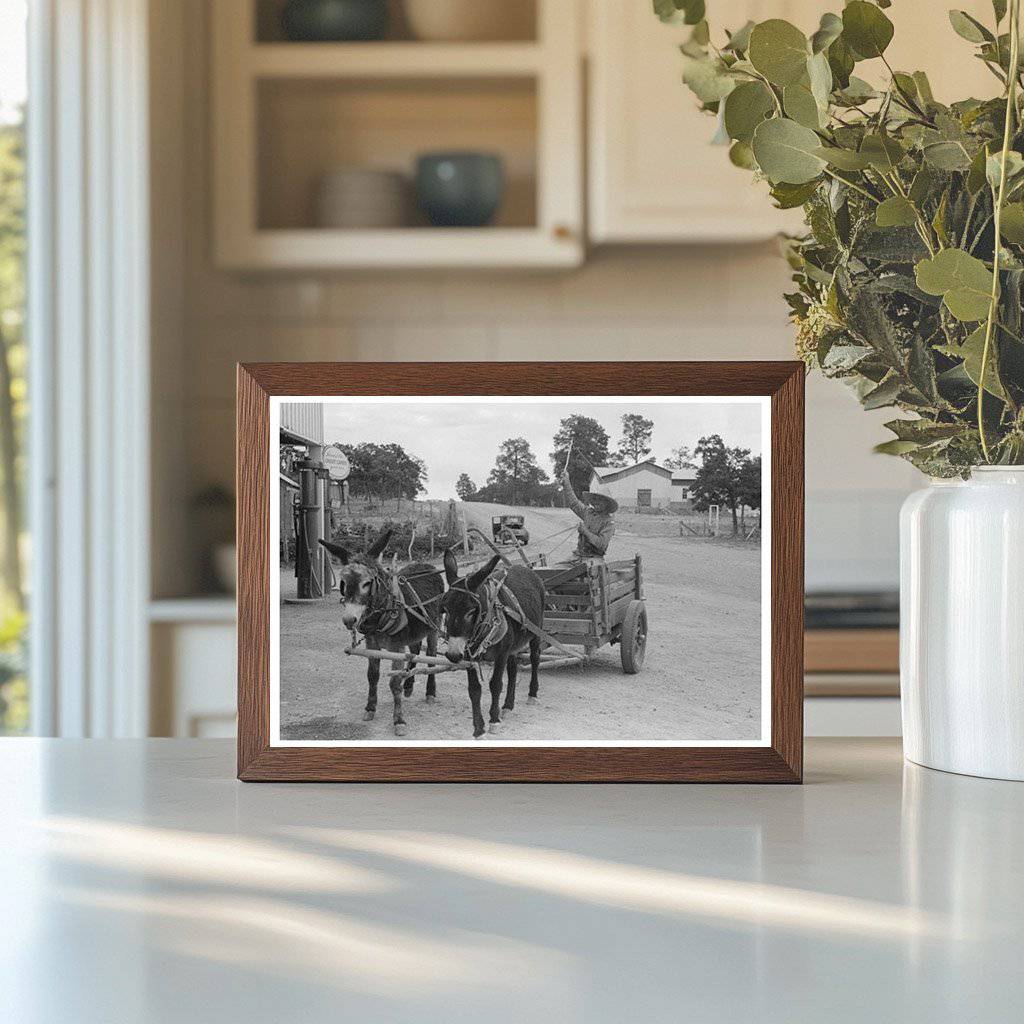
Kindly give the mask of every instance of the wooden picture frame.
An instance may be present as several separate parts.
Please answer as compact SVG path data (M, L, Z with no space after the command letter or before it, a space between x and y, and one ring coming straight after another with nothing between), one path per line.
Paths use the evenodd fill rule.
M237 372L238 703L238 778L245 781L796 782L802 781L804 525L804 366L796 361L715 362L473 363L285 363L239 364ZM485 743L469 746L274 746L270 734L270 569L274 540L270 535L271 468L270 397L431 396L765 396L770 404L770 534L764 538L770 549L770 739L760 746L495 746Z

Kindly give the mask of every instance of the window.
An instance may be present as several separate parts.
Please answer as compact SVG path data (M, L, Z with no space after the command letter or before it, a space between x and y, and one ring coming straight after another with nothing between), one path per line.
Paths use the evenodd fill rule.
M27 6L23 0L0 4L0 489L0 699L0 734L24 733L29 727L29 699L26 666L27 622L25 584L26 535L24 517L24 435L27 415L25 321L25 186L26 28Z
M638 507L651 507L652 501L652 493L651 489L637 489L637 503Z

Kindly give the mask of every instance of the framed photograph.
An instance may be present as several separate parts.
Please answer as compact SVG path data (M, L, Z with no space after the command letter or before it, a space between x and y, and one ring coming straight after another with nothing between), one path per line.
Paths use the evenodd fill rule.
M238 367L238 775L242 780L800 782L802 773L804 368L800 362L605 362L597 363L249 363Z

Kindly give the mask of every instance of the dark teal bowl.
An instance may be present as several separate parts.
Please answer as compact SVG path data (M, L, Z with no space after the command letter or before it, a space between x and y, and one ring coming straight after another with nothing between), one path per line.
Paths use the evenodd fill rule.
M281 18L284 34L289 40L308 42L366 41L382 39L387 27L387 0L288 0L282 11Z
M421 155L417 161L415 182L418 200L427 217L435 227L480 227L490 223L498 210L504 193L504 171L502 158L494 154L475 152L440 152Z

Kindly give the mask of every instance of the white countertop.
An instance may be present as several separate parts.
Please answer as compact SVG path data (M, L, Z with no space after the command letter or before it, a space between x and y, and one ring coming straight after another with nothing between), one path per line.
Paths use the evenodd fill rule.
M468 1022L538 1021L621 1022L1005 1022L1019 1018L1024 1002L1024 785L945 775L902 763L896 740L810 740L805 786L243 785L234 781L234 745L224 741L70 741L0 740L0 1021L11 1024L117 1022Z

